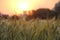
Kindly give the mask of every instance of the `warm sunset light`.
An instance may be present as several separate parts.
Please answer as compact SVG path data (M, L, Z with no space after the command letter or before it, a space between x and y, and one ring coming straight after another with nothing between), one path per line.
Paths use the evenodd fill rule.
M60 40L60 0L0 0L0 40Z
M24 2L22 2L17 5L19 10L27 10L28 8L28 3Z
M15 7L15 11L16 13L14 14L24 14L24 11L26 11L30 10L31 6L28 5L30 5L29 2L25 1L16 1L15 5L16 3Z
M5 14L11 14L9 15L18 14L22 14L24 10L25 11L34 10L41 8L47 8L52 9L54 6L58 1L59 0L48 0L50 1L46 0L0 0L0 12L4 13Z

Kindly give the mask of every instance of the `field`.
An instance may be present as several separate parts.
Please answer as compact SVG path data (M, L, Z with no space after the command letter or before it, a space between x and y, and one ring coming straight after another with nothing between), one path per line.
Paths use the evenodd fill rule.
M38 19L33 19L29 21L27 21L23 18L18 20L13 19L15 20L7 19L0 19L0 40L60 40L60 20L53 20L55 19L47 20L49 19L45 20L41 20L37 18Z

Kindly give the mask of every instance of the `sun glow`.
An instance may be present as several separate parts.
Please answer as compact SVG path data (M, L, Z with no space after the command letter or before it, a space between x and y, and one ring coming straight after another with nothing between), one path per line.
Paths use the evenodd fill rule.
M23 2L18 2L17 7L19 10L23 10L24 11L28 10L29 5L28 4L27 2L21 1Z
M28 4L23 2L19 4L21 5L18 6L19 9L23 10L27 10L28 8Z
M17 15L24 14L24 13L26 14L28 11L32 10L33 7L32 6L33 3L28 0L17 0L13 1L11 0L11 3L9 5L11 14L10 12L10 15ZM25 11L27 12L25 13L24 10Z
M24 12L22 11L28 11L30 9L29 6L29 2L25 1L17 1L16 4L15 8L16 7L15 9L16 13L14 14L23 14Z

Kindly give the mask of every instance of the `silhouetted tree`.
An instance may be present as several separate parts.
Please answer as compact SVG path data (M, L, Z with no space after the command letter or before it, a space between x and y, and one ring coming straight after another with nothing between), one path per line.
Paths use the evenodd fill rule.
M38 9L36 12L37 17L41 18L39 19L44 19L48 18L48 13L49 15L50 11L49 9Z
M1 18L8 19L9 17L9 15L8 14L4 14L0 13L0 18L3 19Z
M33 9L31 14L31 11L28 11L28 15L26 16L26 20L30 20L34 18L34 14L37 12L34 10Z
M32 12L32 15L31 16L27 16L27 18L28 20L33 19L39 18L40 19L53 19L51 18L56 17L56 12L49 9L43 8L39 9L35 10L37 11Z
M56 13L57 11L57 13L56 16L57 14L56 18L59 19L60 19L60 0L57 4L56 2L54 9Z
M60 1L54 5L56 6L54 7L55 11L60 12Z
M12 19L18 20L19 18L19 16L15 15L11 16L11 20Z

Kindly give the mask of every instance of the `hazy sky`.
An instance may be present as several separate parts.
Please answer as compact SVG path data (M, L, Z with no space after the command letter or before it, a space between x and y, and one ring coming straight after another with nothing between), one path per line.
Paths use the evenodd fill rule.
M34 9L43 8L48 8L52 9L56 3L57 2L60 0L0 0L0 12L5 13L14 13L14 10L17 10L16 6L18 2L23 1L28 2L29 6L30 4L30 9Z

